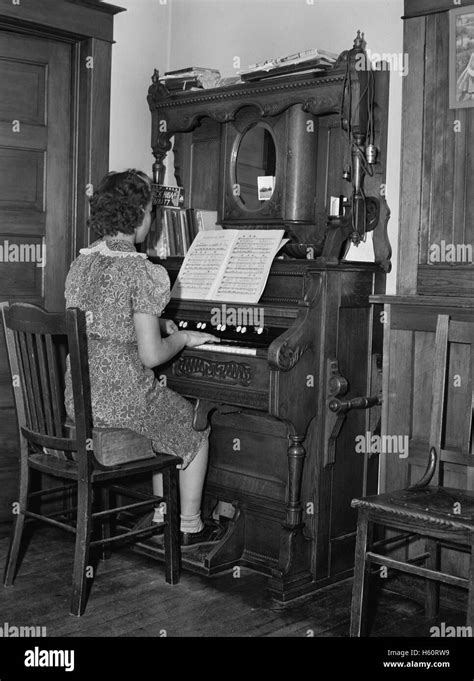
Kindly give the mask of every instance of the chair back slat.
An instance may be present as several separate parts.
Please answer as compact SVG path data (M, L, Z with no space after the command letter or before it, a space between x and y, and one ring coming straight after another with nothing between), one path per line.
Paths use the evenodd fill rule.
M14 338L16 342L13 347L17 347L19 355L19 366L20 366L23 378L23 384L25 388L25 396L24 400L26 404L27 425L33 430L39 431L39 426L36 414L34 399L33 385L26 338L24 333L20 332L14 332Z
M449 315L439 315L437 325L435 343L434 372L433 378L429 449L434 448L439 462L442 443L442 437L445 405L446 377L447 369L448 347L449 319ZM436 485L439 481L439 474L440 468L438 464L434 478Z
M470 455L474 455L473 448L474 447L473 436L474 400L474 322L459 321L451 320L449 326L449 334L448 339L449 343L462 344L469 345L469 351L468 376L462 376L463 383L467 383L467 395L471 395L470 405L466 404L466 413L468 420L464 442L467 446L467 450ZM474 470L469 471L470 477L474 480Z
M30 415L28 412L28 405L24 397L26 393L26 381L25 374L20 355L18 334L15 334L7 325L6 318L6 311L8 311L8 303L1 303L2 318L8 358L10 367L17 418L19 427L23 424L31 423ZM24 441L20 439L20 446L21 456L27 456L27 452Z
M36 418L38 425L38 431L43 434L47 434L46 422L45 420L42 402L42 398L39 381L39 366L37 354L35 346L35 335L31 333L25 333L28 355L27 360L28 360L33 389L33 407L36 412Z
M53 423L53 415L50 385L50 381L55 381L56 377L56 372L55 368L48 365L47 357L45 351L45 335L35 334L38 365L39 369L40 385L44 415L46 423L46 433L61 436L56 430Z
M67 330L68 334L70 363L74 403L76 436L80 444L92 439L92 417L89 370L88 363L87 336L85 315L77 309L69 308L66 313ZM81 456L79 462L81 467Z
M54 376L50 383L51 393L51 400L55 434L59 437L63 434L63 420L62 415L64 411L63 400L63 391L62 391L56 376ZM53 345L51 334L45 334L45 340L48 366L53 367L57 366L56 358Z

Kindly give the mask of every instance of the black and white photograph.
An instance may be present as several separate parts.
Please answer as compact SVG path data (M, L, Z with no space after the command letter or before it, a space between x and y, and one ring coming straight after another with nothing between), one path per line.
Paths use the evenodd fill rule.
M56 676L125 678L125 660L139 679L185 645L187 669L218 640L226 670L250 655L264 653L267 676L288 658L320 675L472 680L474 621L474 260L474 3L468 0L0 0L0 673L0 681Z

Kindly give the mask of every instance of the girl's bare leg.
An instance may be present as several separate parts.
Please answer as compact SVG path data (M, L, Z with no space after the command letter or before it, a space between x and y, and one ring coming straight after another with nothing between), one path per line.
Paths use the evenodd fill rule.
M209 445L207 438L193 460L187 467L179 472L180 501L181 517L181 530L187 532L199 531L202 527L202 523L200 515L203 489L204 482L207 469ZM158 496L162 496L163 492L162 474L155 474L153 477L153 493ZM159 511L155 511L155 522L160 520Z

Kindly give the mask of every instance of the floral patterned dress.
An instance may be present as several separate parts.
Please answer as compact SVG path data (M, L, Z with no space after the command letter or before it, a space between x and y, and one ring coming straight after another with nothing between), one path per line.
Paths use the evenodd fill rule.
M149 369L145 368L139 358L133 318L134 313L145 313L160 316L170 297L170 282L165 269L148 261L146 255L138 253L132 243L122 240L96 241L91 247L81 250L77 259L72 263L66 282L66 307L77 307L86 312L92 409L95 426L127 428L151 438L155 451L180 456L183 460L183 469L190 463L207 437L207 432L198 432L192 428L193 408L189 401L160 383ZM69 417L74 415L69 365L66 374L65 406Z

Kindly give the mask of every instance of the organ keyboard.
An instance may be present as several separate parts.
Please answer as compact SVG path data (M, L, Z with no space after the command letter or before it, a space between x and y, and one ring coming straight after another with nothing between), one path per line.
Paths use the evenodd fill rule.
M253 356L257 356L257 348L247 347L241 346L237 344L233 345L221 344L222 345L208 343L196 346L195 350L218 352L228 354L235 354Z

